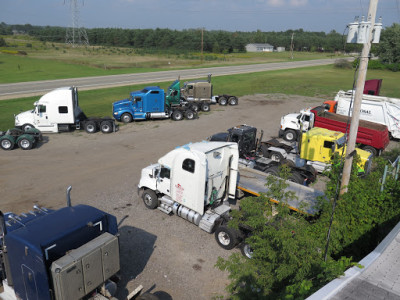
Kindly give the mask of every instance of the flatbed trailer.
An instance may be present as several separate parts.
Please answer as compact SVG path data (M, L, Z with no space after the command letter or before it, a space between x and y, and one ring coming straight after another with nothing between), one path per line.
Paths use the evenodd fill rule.
M309 187L292 182L286 181L288 185L284 192L294 192L297 198L288 200L287 204L290 209L307 215L314 215L318 213L318 197L324 196L324 192ZM260 194L268 192L266 176L272 176L260 171L239 165L239 172L237 188L246 193L256 196L260 196ZM270 201L275 203L279 203L279 201L271 198Z

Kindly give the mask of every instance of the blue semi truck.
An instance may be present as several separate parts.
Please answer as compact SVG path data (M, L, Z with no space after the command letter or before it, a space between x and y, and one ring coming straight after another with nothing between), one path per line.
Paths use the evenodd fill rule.
M31 211L17 215L9 212L3 214L0 210L0 299L13 300L68 300L72 299L101 300L113 299L117 288L115 276L120 269L119 239L118 226L116 217L94 207L86 205L71 205L70 194L71 186L67 190L67 206L56 210L47 209L35 205ZM130 299L139 293L141 289L136 289L126 299ZM144 298L138 297L135 299L157 299L154 294L152 298Z
M188 105L180 105L178 97L178 104L170 100L176 99L176 97L178 92L175 85L175 81L168 89L166 94L159 86L149 86L139 91L130 92L130 98L114 102L113 105L113 117L117 120L126 123L138 120L161 119L171 118L176 121L182 120L184 117L189 120L195 119L197 117L197 113Z

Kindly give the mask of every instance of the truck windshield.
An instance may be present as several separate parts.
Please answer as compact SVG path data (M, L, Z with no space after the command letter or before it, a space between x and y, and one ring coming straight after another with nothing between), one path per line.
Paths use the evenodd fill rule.
M142 93L147 93L148 91L149 90L145 88L140 91Z

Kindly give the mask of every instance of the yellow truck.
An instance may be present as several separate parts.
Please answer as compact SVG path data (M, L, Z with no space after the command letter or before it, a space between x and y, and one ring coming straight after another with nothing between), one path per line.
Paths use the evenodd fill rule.
M281 142L275 139L266 142L262 142L263 155L271 158L277 161L285 160L294 163L298 168L307 164L312 166L320 173L330 167L333 158L336 152L340 156L344 156L346 153L346 143L347 137L343 132L328 130L328 129L316 127L302 134L299 142ZM369 173L372 156L370 152L357 148L356 149L357 155L361 156L358 166L360 173Z

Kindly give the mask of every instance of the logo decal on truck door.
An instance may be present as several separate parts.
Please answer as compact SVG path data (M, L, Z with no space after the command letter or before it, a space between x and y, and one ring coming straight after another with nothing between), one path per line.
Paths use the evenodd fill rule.
M175 196L176 201L182 203L183 197L184 188L183 188L179 183L175 185L176 189L176 198Z

